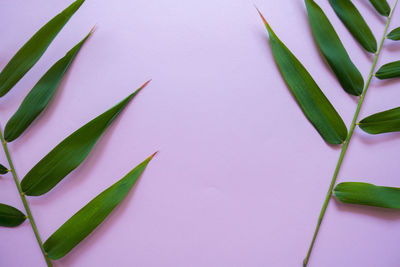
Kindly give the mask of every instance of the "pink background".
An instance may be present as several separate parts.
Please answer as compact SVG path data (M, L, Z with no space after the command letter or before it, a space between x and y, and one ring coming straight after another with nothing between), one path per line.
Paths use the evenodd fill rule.
M96 31L84 46L62 83L51 105L25 134L9 146L20 178L57 144L72 132L125 97L149 78L154 80L128 107L101 139L85 162L46 196L28 198L41 235L44 241L65 221L91 199L122 176L156 150L160 151L129 196L94 233L63 259L56 262L55 266L168 266L173 267L300 266L311 238L320 208L339 154L339 149L326 145L300 111L286 87L273 61L266 32L252 2L259 7L279 36L303 63L342 116L348 126L357 102L344 92L319 55L311 34L302 0L234 0L181 1L138 0L92 1L88 0L65 27L43 57L9 94L0 99L0 121L3 127L28 92L49 67L79 40L96 24ZM331 201L309 265L329 267L344 266L354 267L399 266L400 212L380 209L344 205ZM338 181L360 181L399 187L399 134L369 136L357 128ZM0 37L0 70L25 41L47 21L72 1L68 0L48 1L2 0L0 4ZM45 266L29 223L14 229L0 228L0 266ZM361 117L400 105L400 90L396 80L383 82L373 79ZM368 74L373 57L361 49L334 14L327 1L318 2L330 18L352 58L364 76ZM372 8L367 0L354 0L379 40L383 32L384 20ZM0 178L0 202L23 208L10 174ZM400 58L400 44L387 40L378 66ZM391 29L400 25L400 6L395 13ZM0 152L0 162L5 163L5 156Z

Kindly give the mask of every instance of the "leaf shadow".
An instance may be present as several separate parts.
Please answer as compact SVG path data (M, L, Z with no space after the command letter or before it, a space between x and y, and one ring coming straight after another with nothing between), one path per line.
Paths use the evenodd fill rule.
M343 203L338 200L334 197L334 201L336 209L340 211L340 212L353 213L364 216L372 217L382 219L382 220L395 221L400 220L400 210L396 210L376 207L370 206L366 206L353 204L349 204Z
M379 14L368 0L359 0L361 1L357 1L361 4L367 9L371 12L370 13L374 14L375 17L381 22L385 24L386 22L385 17Z
M395 78L389 79L380 80L376 78L374 81L374 87L378 89L388 86L390 86L398 83L400 80L399 78ZM381 90L383 90L382 88Z
M91 250L93 248L93 244L98 244L99 242L110 228L117 224L117 220L118 221L121 214L126 213L133 197L142 179L140 178L133 187L128 194L122 201L109 215L98 227L83 240L74 248L63 258L57 261L57 266L73 266L81 257L87 250ZM120 231L124 231L120 226L119 228ZM111 183L114 184L118 179Z
M355 95L348 94L349 98L355 103L353 104L358 104L359 100L359 96L355 96Z
M390 52L399 52L400 50L400 41L395 41L388 39L387 38L387 43L385 43L385 50L388 50ZM399 59L400 61L400 58Z
M363 52L365 56L369 61L371 64L373 61L375 56L376 55L365 50L357 40L358 39L356 39L350 34L353 38L354 42L357 44L361 51L363 51Z
M329 148L333 150L340 151L342 149L342 145L336 145L325 142L325 143Z
M399 140L400 140L400 132L387 133L387 134L372 135L365 133L366 134L359 132L361 131L357 131L357 133L355 134L362 143L368 145L376 145L380 144L384 142L393 142Z

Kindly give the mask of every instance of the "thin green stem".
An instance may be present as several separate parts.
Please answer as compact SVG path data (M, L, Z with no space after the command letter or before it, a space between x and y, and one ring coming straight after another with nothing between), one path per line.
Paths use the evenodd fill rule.
M332 195L333 190L347 150L355 129L360 111L364 102L365 97L374 74L378 59L382 49L384 41L386 38L389 25L394 11L397 4L398 0L396 0L387 19L387 20L383 35L373 61L369 75L363 91L359 99L357 107L351 123L347 137L342 147L340 155L327 193L321 210L319 216L317 224L314 232L313 237L306 256L303 262L303 266L306 267L309 261L310 256L317 236L328 205Z
M52 264L45 250L44 249L37 227L33 217L28 203L26 199L25 194L22 190L17 174L8 149L7 143L4 138L3 135L1 127L0 128L0 137L3 149L8 161L10 170L19 193L21 199L25 209L26 213L38 243L43 254L45 260L47 264L47 266L51 267L53 265Z

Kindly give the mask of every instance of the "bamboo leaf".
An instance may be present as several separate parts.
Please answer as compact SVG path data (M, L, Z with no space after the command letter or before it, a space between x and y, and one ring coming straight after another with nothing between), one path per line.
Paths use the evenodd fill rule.
M314 0L305 0L308 13L308 16L312 31L319 48L344 90L350 94L358 96L362 93L364 82L362 77L359 71L353 63L338 36L335 30L322 10L315 2Z
M4 165L0 164L0 174L5 174L9 172L8 167L7 169Z
M363 205L379 207L395 209L400 209L400 188L377 186L372 184L356 182L348 182L344 183L338 184L334 190L334 193L337 199L345 203Z
M83 4L84 0L77 0L52 19L33 35L13 57L4 68L0 74L0 97L4 96L35 64L43 54L59 32L72 16L79 8Z
M397 41L400 40L400 27L399 27L395 29L390 32L387 36L387 38L393 40Z
M365 118L359 122L359 127L364 131L370 134L379 134L383 133L396 132L400 131L400 107L381 112L374 114Z
M386 0L369 0L374 7L378 12L380 14L383 16L389 16L391 10L389 5Z
M143 172L148 164L155 154L153 154L124 177L113 185L101 193L75 214L54 233L52 234L44 244L44 248L50 258L56 260L63 257L91 233L97 226L101 224L104 220L112 211L125 197Z
M6 126L4 132L4 137L7 142L11 142L20 136L30 125L41 112L45 109L52 98L58 86L78 52L84 43L92 32L92 31L81 41L76 45L62 58L55 63L44 75L33 88L25 98L16 113L11 117Z
M108 127L136 94L150 82L149 80L137 90L122 101L110 109L86 124L66 138L33 167L23 179L21 183L22 190L28 195L35 196L41 195L49 191L54 187L67 175L81 164L88 155L100 137Z
M323 93L305 68L276 35L265 19L262 14L258 11L269 33L271 48L277 64L294 97L305 115L326 142L333 144L342 144L347 135L347 129L343 121L332 105Z
M0 203L0 226L11 227L15 227L21 224L25 221L26 217L22 212L15 208L11 206Z
M337 15L346 27L354 37L366 51L373 53L377 52L377 42L372 32L362 16L356 7L351 0L330 0L331 5Z
M387 79L400 77L400 61L396 61L394 62L388 63L384 65L376 72L375 76L379 79Z

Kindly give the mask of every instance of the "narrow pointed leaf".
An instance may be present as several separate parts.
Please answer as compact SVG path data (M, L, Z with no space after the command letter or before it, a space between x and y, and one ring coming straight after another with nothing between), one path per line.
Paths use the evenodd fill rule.
M363 205L379 207L395 209L400 209L400 188L377 186L372 184L356 182L347 182L338 184L334 190L334 193L337 199L345 203Z
M75 214L54 233L52 234L44 244L44 248L50 258L56 260L63 257L91 233L97 226L101 224L117 205L123 200L145 169L148 164L155 154L153 154L124 177L113 185L101 193Z
M8 92L9 92L16 83L31 69L44 53L59 32L72 16L79 8L83 4L84 0L77 0L52 19L33 35L13 57L4 68L0 74L0 97L4 96Z
M335 12L340 19L353 36L366 51L373 53L377 52L377 42L372 32L362 16L356 7L351 0L330 0L330 3Z
M11 227L15 227L21 224L25 221L26 217L22 212L15 208L11 206L0 203L0 226Z
M400 27L399 27L395 29L390 32L387 36L387 38L392 40L396 41L400 40Z
M104 132L130 101L148 82L118 104L94 119L70 135L59 144L34 166L23 179L21 183L22 190L28 195L36 196L41 195L49 191L54 187L66 176L73 170L79 166L89 154L93 147Z
M0 174L4 174L8 173L9 169L8 171L8 167L7 169L4 165L0 164Z
M388 63L384 65L376 72L375 76L379 79L388 79L400 77L400 61L396 61L394 62Z
M363 79L359 71L353 63L338 36L335 30L321 8L316 4L314 0L305 0L308 13L308 16L312 31L319 48L327 61L327 62L336 76L343 89L348 93L356 96L361 95L364 83Z
M7 142L11 142L20 136L30 125L41 112L45 109L52 98L58 86L78 52L90 34L91 32L62 58L55 63L44 75L33 88L25 98L17 111L10 119L7 124L4 131L4 137Z
M359 122L359 127L364 131L370 134L379 134L383 133L396 132L400 131L400 107L392 109L386 111L380 112L367 117Z
M260 12L259 13L269 33L271 48L277 64L289 88L305 115L326 142L332 144L342 144L347 135L347 129L343 121L332 105L323 93L305 68L276 35Z
M383 16L389 16L391 9L389 5L386 0L369 0L374 7L378 12L380 14Z

